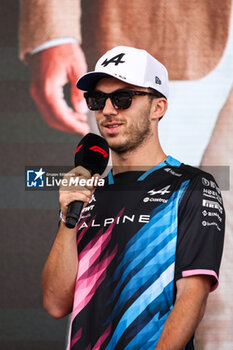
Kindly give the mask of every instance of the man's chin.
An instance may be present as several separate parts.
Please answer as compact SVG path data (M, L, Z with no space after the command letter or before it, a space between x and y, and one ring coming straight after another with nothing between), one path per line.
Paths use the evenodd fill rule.
M126 153L132 150L137 147L131 147L130 148L129 143L119 143L109 142L109 147L111 150L112 151L118 154L121 154Z
M128 146L128 142L125 140L120 140L120 135L118 134L107 134L99 128L99 131L101 135L107 142L111 150L117 153L123 153L127 151Z
M116 140L114 140L114 137L107 137L106 140L108 142L109 148L113 151L117 153L122 153L125 149L127 146L127 144L120 142Z

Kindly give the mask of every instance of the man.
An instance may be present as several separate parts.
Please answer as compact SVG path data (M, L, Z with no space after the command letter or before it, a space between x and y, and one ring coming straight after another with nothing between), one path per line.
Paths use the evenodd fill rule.
M203 316L208 295L218 285L218 273L222 253L224 230L224 211L218 186L211 175L186 165L165 154L161 147L158 136L158 121L167 111L168 85L167 69L146 51L124 46L119 46L109 51L97 62L95 71L83 75L77 83L77 87L87 92L85 96L89 108L94 110L99 131L109 144L112 154L113 169L109 172L104 189L89 187L76 191L72 188L68 191L60 190L60 203L62 218L56 239L44 269L42 279L45 309L54 317L59 318L69 314L73 308L68 349L155 349L160 350L193 349L193 334ZM76 229L69 229L64 225L68 204L75 200L82 200L85 206ZM77 167L71 171L77 176L87 179L91 177L87 169Z

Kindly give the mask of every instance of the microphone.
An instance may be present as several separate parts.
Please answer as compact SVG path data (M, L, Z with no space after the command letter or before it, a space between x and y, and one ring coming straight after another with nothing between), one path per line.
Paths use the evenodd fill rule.
M93 133L89 133L83 137L77 147L75 155L75 167L82 166L88 170L92 175L96 173L101 175L104 171L108 163L109 155L109 149L108 144L105 139ZM79 218L84 203L81 201L74 201L69 204L66 216L66 220L65 225L69 228L74 228Z

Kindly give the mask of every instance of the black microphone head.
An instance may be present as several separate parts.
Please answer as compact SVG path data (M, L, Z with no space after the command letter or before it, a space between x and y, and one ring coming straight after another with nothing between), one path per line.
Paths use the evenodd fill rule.
M80 165L89 170L92 175L96 173L102 174L107 166L109 157L109 149L108 144L105 139L98 135L91 133L86 134L79 143L76 150L75 157L75 167Z

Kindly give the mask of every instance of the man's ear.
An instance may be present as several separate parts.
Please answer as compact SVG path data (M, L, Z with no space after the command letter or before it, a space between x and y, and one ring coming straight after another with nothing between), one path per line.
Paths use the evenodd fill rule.
M153 99L151 107L151 120L155 120L160 118L165 114L167 110L168 104L167 100L165 98L161 97L162 98L157 98Z

